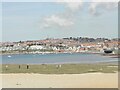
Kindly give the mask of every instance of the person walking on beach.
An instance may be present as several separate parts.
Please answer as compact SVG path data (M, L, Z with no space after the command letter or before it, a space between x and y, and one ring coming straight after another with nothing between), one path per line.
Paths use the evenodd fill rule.
M61 64L60 63L59 68L61 68Z
M56 65L57 70L59 67L59 65Z
M20 64L19 66L19 70L21 68Z
M57 70L58 69L61 68L61 63L60 65L56 65Z
M8 70L8 65L5 66L6 70Z
M29 64L27 64L27 69L29 69Z

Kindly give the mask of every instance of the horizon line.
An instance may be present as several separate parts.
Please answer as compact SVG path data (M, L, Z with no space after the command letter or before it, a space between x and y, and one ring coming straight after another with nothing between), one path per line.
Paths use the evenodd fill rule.
M14 42L27 41L36 41L40 40L53 39L58 39L71 38L69 37L58 38L48 37L50 38L38 39L32 39L22 40L10 41L2 41L4 40L0 41L0 43L9 42ZM90 38L97 39L99 38L104 39L102 38L107 39L111 39L109 40L116 39L120 39L119 37L112 38L104 37L89 37L86 36L80 38ZM79 38L81 37L74 37L70 36L73 38Z

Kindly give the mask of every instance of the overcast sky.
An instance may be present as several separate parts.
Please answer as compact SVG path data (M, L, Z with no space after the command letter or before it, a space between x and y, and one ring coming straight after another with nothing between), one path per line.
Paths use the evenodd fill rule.
M3 2L2 5L2 31L3 41L11 41L30 40L35 40L49 38L54 38L73 37L91 37L95 38L99 37L112 38L116 38L118 35L118 8L117 3L109 2L88 2L76 2L78 3L72 2L9 2Z

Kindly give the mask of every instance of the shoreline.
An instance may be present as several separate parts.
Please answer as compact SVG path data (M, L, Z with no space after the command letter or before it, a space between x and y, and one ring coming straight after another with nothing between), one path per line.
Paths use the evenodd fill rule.
M97 52L42 52L38 53L11 53L7 54L9 53L5 54L0 54L1 56L8 55L8 56L11 55L33 55L38 54L42 55L51 54L97 54L103 56L107 56L111 58L120 58L120 54L108 54Z
M24 54L22 55L26 54L24 55L29 54L72 54L76 53L89 54L102 54L98 52L40 52L38 53L6 53L2 54L4 53L0 54L1 55L21 55Z
M27 74L21 73L23 74L0 74L1 77L2 75L2 87L5 88L118 88L118 73L96 73L74 74L62 74L58 75L54 74L50 75L52 74ZM33 83L34 82L36 83Z

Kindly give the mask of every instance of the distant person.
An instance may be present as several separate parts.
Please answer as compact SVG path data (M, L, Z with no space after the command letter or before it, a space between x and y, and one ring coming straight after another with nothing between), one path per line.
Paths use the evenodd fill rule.
M60 65L56 65L57 70L58 69L61 68L61 63Z
M59 67L59 65L56 65L57 70Z
M46 64L42 64L44 68L46 68Z
M59 68L61 68L61 64L60 63Z
M29 64L27 64L27 69L29 69Z
M8 65L5 66L6 70L8 70Z
M21 68L20 64L19 66L19 70Z

